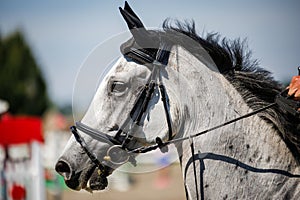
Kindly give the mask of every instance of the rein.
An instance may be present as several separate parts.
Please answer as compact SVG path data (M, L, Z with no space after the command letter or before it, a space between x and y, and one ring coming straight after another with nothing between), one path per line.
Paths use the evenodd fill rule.
M207 129L198 133L186 137L174 139L164 142L155 144L147 147L143 147L137 148L127 153L144 153L160 148L160 149L167 145L185 141L186 140L192 139L199 136L203 135L217 129L221 128L225 126L241 120L249 117L259 113L268 109L278 104L275 103L272 103L264 107L251 112L236 118L223 123Z
M128 155L138 153L144 153L155 150L159 148L162 152L166 152L165 147L168 145L181 142L192 139L199 136L203 135L233 123L252 116L273 107L278 103L271 103L271 104L236 118L223 123L213 127L207 129L195 134L185 137L181 138L171 139L165 142L163 142L158 136L156 139L156 144L148 146L144 146L127 151ZM94 163L98 166L101 162L96 158L94 154L90 153L87 145L84 140L79 134L77 129L92 137L93 139L118 146L121 144L112 137L88 126L80 122L76 122L76 126L72 126L70 129L75 137L76 141L80 144L87 154L93 163ZM103 169L103 167L99 167L102 169Z

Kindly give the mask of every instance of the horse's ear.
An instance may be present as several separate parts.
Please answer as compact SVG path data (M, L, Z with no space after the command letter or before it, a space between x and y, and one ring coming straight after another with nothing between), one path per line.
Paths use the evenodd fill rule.
M123 10L120 6L119 8L120 12L127 24L129 29L131 30L134 29L144 28L144 26L142 22L134 12L131 8L127 2L128 1L125 1L125 5Z
M120 7L119 8L120 12L127 24L127 25L131 32L137 44L143 48L147 48L157 46L157 41L155 38L156 35L153 34L146 30L142 22L139 18L134 12L127 2L126 0L125 3L124 9Z

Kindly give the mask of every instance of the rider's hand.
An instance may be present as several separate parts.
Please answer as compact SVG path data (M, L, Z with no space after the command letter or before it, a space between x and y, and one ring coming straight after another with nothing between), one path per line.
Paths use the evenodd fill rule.
M292 80L289 86L288 87L288 95L293 97L294 100L296 100L300 101L300 76L294 76L292 79Z

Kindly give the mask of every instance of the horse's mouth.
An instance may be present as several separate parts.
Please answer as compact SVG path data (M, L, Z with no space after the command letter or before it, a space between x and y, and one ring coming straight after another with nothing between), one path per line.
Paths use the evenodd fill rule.
M82 187L81 188L86 190L90 192L97 190L103 190L108 186L108 182L107 178L110 174L112 170L110 167L104 166L103 167L104 171L101 171L95 164L91 169L87 171L86 175L82 183Z
M87 187L85 188L84 189L90 192L96 190L103 190L108 186L108 182L107 177L109 175L103 175L101 171L97 169L92 174L90 177L90 178L87 183Z
M111 168L106 166L104 167L105 171L101 172L96 165L91 165L87 170L83 171L80 172L76 174L69 180L65 180L66 185L70 188L74 190L79 190L83 189L89 192L91 192L97 190L104 190L108 185L107 177L109 176L112 170Z

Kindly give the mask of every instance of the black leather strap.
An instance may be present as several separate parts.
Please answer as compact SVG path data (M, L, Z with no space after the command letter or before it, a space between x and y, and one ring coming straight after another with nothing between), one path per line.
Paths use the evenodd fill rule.
M75 123L77 129L92 137L92 138L109 144L120 145L120 142L114 138L114 137L107 134L101 132L88 126L84 124L79 121Z

